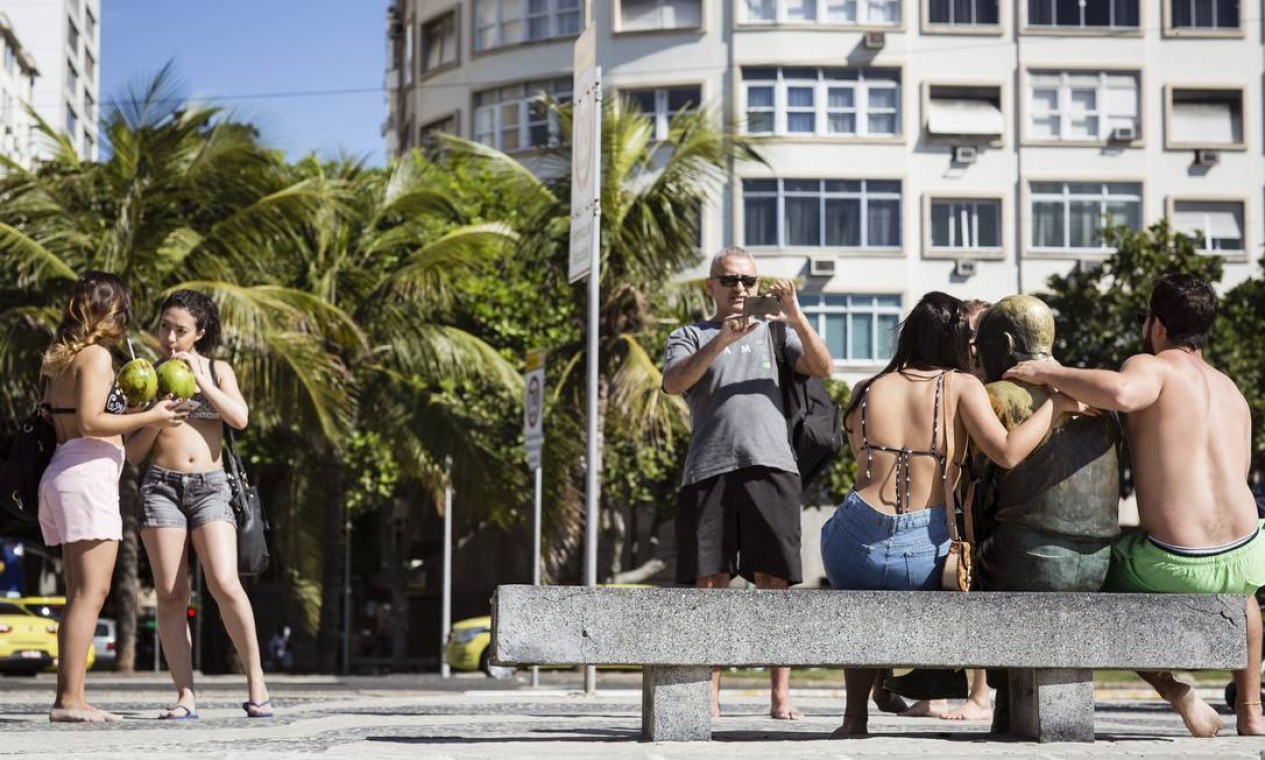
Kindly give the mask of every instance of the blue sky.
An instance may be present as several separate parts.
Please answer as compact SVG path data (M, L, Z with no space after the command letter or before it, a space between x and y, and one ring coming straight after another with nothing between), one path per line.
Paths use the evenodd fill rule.
M189 96L224 98L215 102L258 126L266 144L286 150L292 160L313 151L325 157L344 151L382 165L385 155L379 129L386 115L382 86L385 60L385 17L388 0L126 0L103 0L101 26L101 100L106 103L125 94L130 83L150 77L170 59ZM352 94L328 91L357 90Z

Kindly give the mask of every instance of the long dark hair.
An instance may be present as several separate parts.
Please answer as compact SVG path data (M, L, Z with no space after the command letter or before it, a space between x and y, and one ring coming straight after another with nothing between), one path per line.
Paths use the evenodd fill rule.
M858 385L854 390L844 419L850 416L863 398L865 386L884 375L909 369L928 370L935 369L969 371L969 329L966 306L961 300L942 292L933 291L924 295L900 326L896 350L890 362L880 373Z
M111 346L124 336L131 320L131 300L124 282L117 275L100 271L89 271L82 275L74 286L62 320L55 333L53 343L43 356L42 373L51 377L59 375L70 365L77 353L90 345L97 344Z
M194 343L198 352L204 356L209 356L220 343L221 331L218 309L213 301L205 295L194 290L182 289L174 292L164 301L159 310L159 315L171 308L180 308L189 312L194 318L198 329L204 331L203 337Z

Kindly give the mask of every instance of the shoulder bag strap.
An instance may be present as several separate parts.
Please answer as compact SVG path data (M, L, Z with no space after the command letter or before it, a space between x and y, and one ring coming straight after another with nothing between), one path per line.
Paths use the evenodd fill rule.
M946 450L941 464L943 485L945 496L945 510L947 527L951 541L961 540L957 530L956 513L958 502L955 489L956 481L951 482L949 471L953 461L955 438L955 413L956 400L951 398L951 390L950 379L953 373L947 370L941 377L943 384L942 392L943 418L945 429L944 439Z
M228 453L227 462L230 474L238 484L245 485L241 475L240 463L235 448L235 437L233 429L226 422L222 422L225 446ZM218 380L215 370L215 359L208 358L210 373L213 381L218 389Z

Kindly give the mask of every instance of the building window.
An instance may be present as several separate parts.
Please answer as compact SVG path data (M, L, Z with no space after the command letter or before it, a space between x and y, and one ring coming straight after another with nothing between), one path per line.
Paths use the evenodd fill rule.
M96 71L96 61L94 57L91 53L85 52L84 63L84 73L86 81L95 81Z
M476 29L476 50L486 50L524 42L576 35L581 31L582 0L476 0L475 7Z
M931 248L936 249L1001 249L1001 201L996 199L933 199L931 203Z
M654 124L656 140L665 140L668 136L671 120L678 113L697 109L701 103L701 87L697 85L656 88L623 90L622 96L637 107L641 113L650 118Z
M642 31L702 28L702 0L620 0L620 31Z
M900 135L900 72L896 70L831 68L743 68L746 100L746 130L749 134L805 135L866 137L873 136L890 137Z
M747 179L743 181L744 213L744 241L747 246L796 247L897 248L901 247L901 182L888 180Z
M1037 140L1106 141L1116 128L1130 128L1135 139L1140 131L1139 108L1139 79L1136 74L1108 72L1033 72L1030 82L1029 136Z
M1238 29L1240 25L1240 7L1239 0L1169 0L1171 4L1171 23L1173 28L1183 29Z
M0 45L4 45L4 68L11 78L16 76L16 53L11 45L0 39Z
M85 34L87 43L91 45L95 43L96 39L96 26L97 22L95 17L90 9L85 8Z
M1193 236L1202 237L1204 251L1235 253L1242 254L1245 250L1244 231L1244 205L1240 202L1175 201L1173 209L1172 225L1177 231Z
M1033 182L1031 188L1032 247L1043 249L1075 249L1101 251L1106 250L1101 233L1104 227L1123 225L1137 231L1141 226L1141 185L1135 183Z
M742 22L750 24L806 24L892 26L900 23L900 0L745 0L742 4Z
M999 0L928 0L928 19L931 24L962 26L995 26L999 24Z
M93 98L90 94L85 94L84 103L84 114L86 121L90 124L95 124L97 116L96 111L96 104Z
M67 44L73 55L77 55L79 44L79 31L72 18L68 19L67 38Z
M930 85L928 95L927 130L929 134L944 137L979 137L998 138L1004 133L1004 119L1001 109L1001 88L996 86Z
M411 23L405 25L405 46L403 66L403 82L406 86L411 83L413 79L415 43L413 28Z
M67 60L67 87L70 93L74 96L78 93L79 82L77 69L72 61Z
M570 77L558 78L509 86L475 94L474 118L476 141L505 152L511 152L557 144L560 138L560 130L555 116L546 105L545 98L547 94L561 102L570 101L572 82Z
M1137 28L1139 24L1139 0L1062 0L1028 0L1028 15L1027 22L1029 27L1092 28L1098 27L1111 28ZM1208 0L1196 0L1203 3Z
M803 312L817 332L824 340L836 365L885 363L892 357L902 313L900 295L811 294L801 293L799 298Z
M1179 89L1175 87L1171 92L1170 118L1168 128L1169 146L1196 147L1214 147L1237 146L1243 144L1243 93L1237 90Z
M79 118L77 113L73 108L68 106L66 113L66 132L73 140L78 133L78 126Z
M457 63L457 34L455 13L449 13L422 25L421 33L422 49L422 71L431 71Z

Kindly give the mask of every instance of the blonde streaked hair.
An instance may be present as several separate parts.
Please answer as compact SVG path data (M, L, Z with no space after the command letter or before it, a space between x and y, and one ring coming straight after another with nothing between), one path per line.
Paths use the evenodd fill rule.
M67 369L77 354L90 345L112 345L125 335L131 318L131 302L125 284L118 276L105 272L91 271L81 276L72 290L65 314L55 334L53 343L44 354L41 369L42 374L52 377L58 376Z

